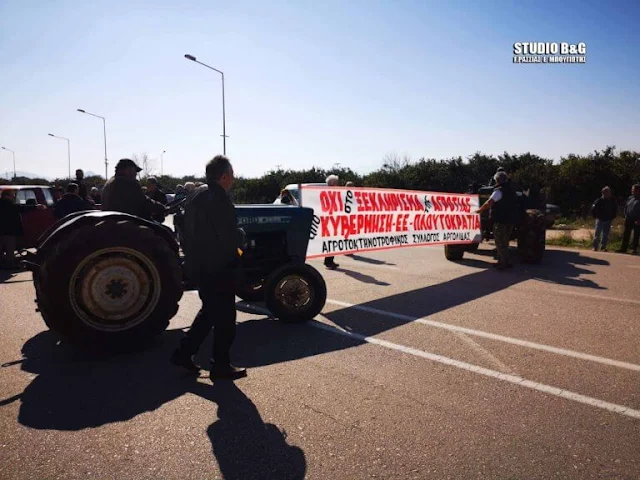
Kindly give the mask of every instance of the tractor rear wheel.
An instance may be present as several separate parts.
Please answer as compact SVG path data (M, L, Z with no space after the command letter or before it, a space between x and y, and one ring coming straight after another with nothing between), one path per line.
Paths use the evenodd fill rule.
M452 261L458 261L462 259L464 255L467 245L461 244L445 244L445 256L447 260Z
M50 329L68 338L75 345L92 349L138 349L164 330L178 310L178 302L182 296L182 276L178 257L165 240L148 227L130 221L98 220L96 224L83 226L65 236L48 252L37 275L36 292L40 312Z
M545 250L546 236L545 216L540 210L526 210L518 230L518 250L522 263L536 264L541 261Z
M294 263L283 266L273 272L268 278L265 289L265 297L267 309L279 320L286 323L296 323L310 320L320 313L325 304L327 295L326 283L320 273L310 265Z

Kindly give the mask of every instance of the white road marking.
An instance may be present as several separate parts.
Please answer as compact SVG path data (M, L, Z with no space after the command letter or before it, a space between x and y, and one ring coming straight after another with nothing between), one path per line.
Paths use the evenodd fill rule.
M589 294L577 292L558 290L557 293L564 294L572 296L577 296L596 299L600 300L611 301L640 305L640 301L631 299L612 297L600 295Z
M588 405L632 418L640 419L640 410L635 410L629 407L608 402L566 390L525 379L519 376L504 373L435 354L372 337L368 337L319 322L311 322L309 326L359 340L366 343L373 344L404 353L478 374L497 379L502 381L545 393L576 402Z
M640 365L611 359L566 349L546 345L510 337L448 324L444 323L411 316L387 311L361 305L356 305L335 300L327 299L327 303L329 303L362 311L416 323L422 324L455 332L459 332L471 335L538 350L565 356L630 370L640 372Z
M489 362L493 364L496 368L502 372L512 374L516 374L510 367L505 364L488 350L480 345L469 336L466 334L459 332L455 332L456 336L459 338L470 347L485 358Z

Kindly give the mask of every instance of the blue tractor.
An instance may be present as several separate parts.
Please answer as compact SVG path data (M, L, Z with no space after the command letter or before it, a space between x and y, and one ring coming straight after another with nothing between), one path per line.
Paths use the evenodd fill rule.
M183 258L179 245L170 229L163 225L123 213L103 211L89 211L69 215L48 229L39 239L36 252L23 263L33 274L38 310L49 328L79 347L136 350L165 330L178 310L178 304L184 292L193 288L183 273ZM263 302L273 316L284 322L303 322L314 318L324 307L327 293L324 279L317 270L305 263L313 214L310 208L269 205L238 205L237 216L243 239L241 279L237 287L237 296L248 302Z

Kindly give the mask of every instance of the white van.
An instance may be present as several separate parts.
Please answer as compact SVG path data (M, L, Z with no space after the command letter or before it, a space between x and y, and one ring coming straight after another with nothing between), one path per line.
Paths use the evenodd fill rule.
M294 197L299 207L302 205L300 193L300 186L327 186L327 183L303 183L301 184L290 184L286 186L283 190L288 190ZM276 204L281 204L281 197L279 194L273 203Z

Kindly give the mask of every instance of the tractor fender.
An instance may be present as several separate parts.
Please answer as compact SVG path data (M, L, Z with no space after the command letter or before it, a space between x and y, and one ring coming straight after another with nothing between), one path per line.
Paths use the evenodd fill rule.
M138 225L147 226L167 242L170 248L178 255L179 250L179 246L172 234L171 230L167 227L156 222L132 215L120 212L110 211L88 210L90 211L79 212L69 215L58 221L42 234L38 241L37 248L38 253L45 252L50 247L55 244L64 236L76 229L89 224L96 224L104 220L127 220Z

